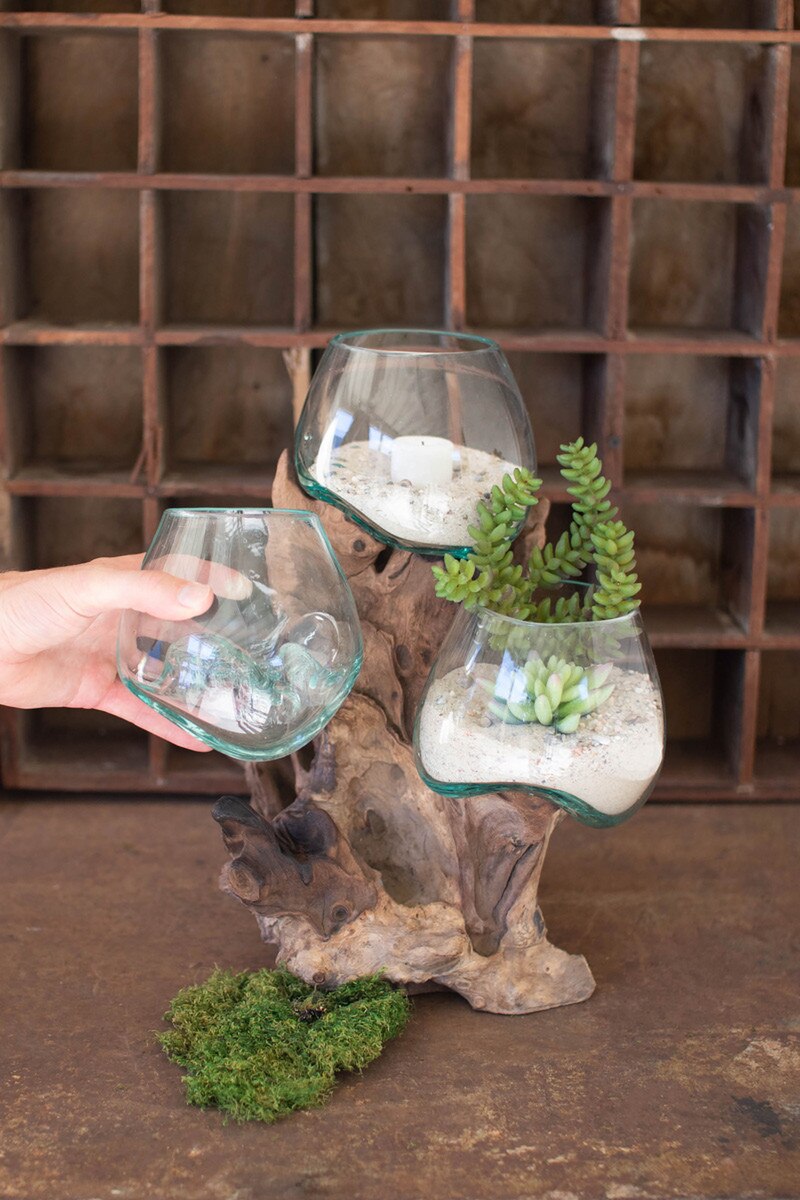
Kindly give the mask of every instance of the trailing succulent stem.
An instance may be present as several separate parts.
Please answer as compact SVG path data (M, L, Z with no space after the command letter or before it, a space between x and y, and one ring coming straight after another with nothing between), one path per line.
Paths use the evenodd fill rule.
M537 493L542 481L523 468L516 468L513 476L504 475L502 489L495 484L486 503L480 500L477 507L477 524L468 528L475 543L466 560L457 560L451 555L445 555L444 568L433 567L437 579L436 594L455 602L462 602L469 608L481 605L498 612L507 612L523 581L522 567L513 563L512 543L529 508L538 503Z
M480 685L490 696L488 711L493 717L507 724L524 724L537 723L544 726L552 726L560 733L575 733L581 718L596 710L609 699L614 690L614 685L606 683L613 668L611 662L587 668L552 655L546 661L534 651L515 678L515 685L508 696L497 695L496 687L497 681L479 680Z
M556 542L533 550L525 567L514 562L512 546L528 508L537 503L541 481L522 468L504 477L502 487L494 487L487 503L478 502L477 523L468 530L475 542L465 560L445 555L443 567L435 566L436 595L471 608L479 606L523 620L544 623L558 623L607 619L628 614L639 606L633 532L617 519L617 509L608 498L611 484L603 475L595 444L588 445L580 438L562 446L558 461L572 500L571 524ZM554 599L539 593L567 588L575 589ZM578 581L587 570L593 570L594 581L590 587Z

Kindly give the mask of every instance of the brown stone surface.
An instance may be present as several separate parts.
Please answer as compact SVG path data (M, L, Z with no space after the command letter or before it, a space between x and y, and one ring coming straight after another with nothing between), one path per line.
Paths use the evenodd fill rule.
M272 1126L224 1126L219 1114L185 1107L178 1069L166 1061L152 1039L167 1003L180 986L206 976L215 963L238 968L261 965L267 956L249 915L215 889L224 851L206 805L187 802L31 802L0 805L0 1062L0 1196L5 1200L139 1200L256 1200L307 1196L384 1200L519 1200L543 1196L553 1200L652 1200L659 1197L795 1197L800 1195L800 998L798 952L800 807L651 807L618 830L596 831L566 821L556 833L543 876L542 899L555 941L587 957L598 982L596 996L583 1005L513 1019L477 1014L451 994L416 998L413 1024L363 1076L344 1080L328 1106Z

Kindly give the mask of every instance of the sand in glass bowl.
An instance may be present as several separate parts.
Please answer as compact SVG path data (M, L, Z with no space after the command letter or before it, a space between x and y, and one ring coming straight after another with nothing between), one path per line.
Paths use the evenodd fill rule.
M632 815L650 795L661 766L664 749L663 703L655 664L638 613L606 621L551 624L524 622L479 609L459 613L433 666L418 711L415 733L416 760L420 774L432 789L455 797L514 788L543 794L588 825L614 825Z
M195 619L169 622L131 611L123 613L118 644L118 671L125 685L143 701L187 731L234 759L266 760L287 755L307 743L324 727L349 693L360 669L363 649L359 622L351 591L317 518L312 513L281 510L171 509L164 514L142 569L161 569L184 579L209 583L216 596L209 610Z
M475 523L476 504L518 467L536 469L530 422L501 348L487 339L442 331L378 330L340 335L332 340L317 369L298 425L295 461L299 480L309 493L340 507L374 536L389 544L433 555L465 553L473 541L468 528Z

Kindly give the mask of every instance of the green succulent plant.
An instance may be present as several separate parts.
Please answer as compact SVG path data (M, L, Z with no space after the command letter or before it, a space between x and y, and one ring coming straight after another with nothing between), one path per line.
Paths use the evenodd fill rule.
M553 655L546 660L534 652L528 658L521 673L524 683L524 693L514 698L497 695L496 682L479 678L478 683L489 695L488 711L495 718L507 724L524 724L537 723L544 726L553 726L560 734L576 733L581 718L593 712L608 700L614 691L614 685L606 683L613 667L611 662L586 668Z
M596 446L581 439L561 446L558 462L572 500L571 526L554 542L533 549L526 565L514 561L513 543L528 509L537 504L541 480L520 467L503 479L502 486L494 486L488 500L477 505L477 523L469 528L474 544L464 559L445 554L443 566L433 566L436 596L473 608L479 605L495 612L524 620L550 624L592 620L599 621L633 612L640 604L633 535L617 517L617 509L608 498L611 483L604 477ZM555 598L540 593L573 588L570 594L562 594ZM579 578L589 570L594 575L588 587Z

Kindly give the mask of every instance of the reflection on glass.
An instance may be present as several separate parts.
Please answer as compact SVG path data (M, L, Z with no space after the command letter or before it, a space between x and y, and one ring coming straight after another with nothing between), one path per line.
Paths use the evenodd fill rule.
M318 519L312 513L277 510L171 509L164 514L142 569L160 569L186 579L209 583L216 595L209 611L192 620L168 622L128 611L121 620L118 651L119 675L128 688L157 711L220 751L238 759L267 760L288 754L310 741L326 724L350 692L363 659L360 628L352 595Z
M589 825L614 825L630 816L648 798L660 769L664 748L664 724L661 691L653 657L638 613L606 621L547 624L520 621L481 609L459 612L434 664L419 707L415 731L415 748L419 773L432 789L455 797L513 788L543 794Z

